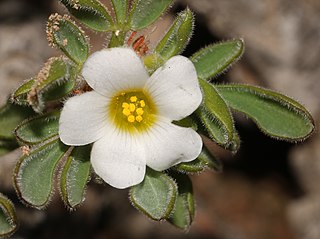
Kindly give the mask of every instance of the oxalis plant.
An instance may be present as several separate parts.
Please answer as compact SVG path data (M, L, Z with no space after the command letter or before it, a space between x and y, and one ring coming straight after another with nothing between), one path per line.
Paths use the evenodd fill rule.
M306 139L314 131L314 123L310 114L302 105L290 98L274 91L254 86L238 84L213 84L212 80L223 72L243 54L244 44L242 38L209 45L188 58L179 55L188 44L194 27L194 15L188 8L178 14L174 22L159 42L151 44L141 32L157 20L172 5L172 0L111 0L113 9L109 10L97 0L59 0L78 23L74 22L69 16L54 14L49 17L47 28L49 44L61 50L64 55L49 59L37 76L23 83L0 110L0 155L4 154L20 146L23 154L18 160L14 169L13 181L17 194L24 204L39 209L45 208L53 195L54 185L58 185L62 201L71 211L84 203L87 184L92 179L97 178L118 189L129 188L129 197L133 206L153 220L165 220L179 228L188 229L194 219L195 207L190 175L209 169L220 172L223 166L202 141L207 138L224 148L235 153L239 147L239 137L235 128L231 110L239 111L254 121L264 133L276 139L297 142ZM0 235L9 236L16 230L18 223L14 207L7 197L0 193ZM105 33L108 39L107 46L96 52L90 52L89 39L79 24L90 30Z

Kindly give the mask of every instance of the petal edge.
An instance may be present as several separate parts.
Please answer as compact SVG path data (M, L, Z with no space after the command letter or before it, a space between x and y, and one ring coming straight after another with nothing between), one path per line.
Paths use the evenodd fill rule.
M168 60L165 65L157 70L149 79L146 84L145 89L151 96L156 104L160 115L173 120L179 120L188 116L196 110L202 101L202 92L201 92L197 76L196 70L193 64L188 58L181 56L175 56Z
M202 149L202 140L200 136L197 132L190 128L186 128L175 125L169 122L165 119L160 119L154 127L149 133L144 136L144 141L146 145L146 154L147 166L157 171L162 171L182 162L188 162L196 159L199 155Z

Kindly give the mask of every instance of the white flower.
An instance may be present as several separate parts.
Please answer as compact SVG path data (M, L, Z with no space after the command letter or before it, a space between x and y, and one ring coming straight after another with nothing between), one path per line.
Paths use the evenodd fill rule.
M199 135L192 129L174 125L171 121L183 119L197 109L202 100L202 95L198 83L196 71L191 61L183 56L175 56L170 59L150 77L147 72L142 62L132 49L126 48L114 48L98 51L91 55L83 66L82 75L93 90L84 94L70 98L65 104L62 111L59 124L59 134L62 142L68 145L79 146L94 143L91 153L91 162L94 170L105 182L117 188L125 188L141 183L144 178L146 166L158 171L165 170L178 163L192 161L200 154L202 147L202 141Z

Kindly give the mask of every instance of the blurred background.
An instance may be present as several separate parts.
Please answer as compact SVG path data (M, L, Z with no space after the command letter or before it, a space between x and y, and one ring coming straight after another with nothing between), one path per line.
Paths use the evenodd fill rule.
M159 223L149 220L129 204L127 190L117 190L105 185L90 183L85 203L74 212L69 212L63 205L57 192L48 208L43 211L27 208L20 203L12 187L12 169L21 152L17 150L0 158L0 191L8 196L16 204L18 216L20 220L20 229L12 238L30 239L63 238L109 238L113 239L137 238L236 239L320 239L320 233L320 157L320 138L318 132L302 144L295 144L276 141L262 134L253 123L240 115L236 115L237 122L236 126L241 136L241 149L235 156L219 150L220 157L224 164L224 172L219 174L209 171L202 174L192 176L197 207L195 222L187 233L179 230L164 222ZM225 74L216 79L217 83L235 82L258 85L279 91L299 101L309 109L318 126L320 113L320 0L271 0L267 1L251 0L177 0L175 4L156 26L156 30L149 37L151 42L156 41L170 24L176 13L188 6L196 13L196 23L194 36L183 55L189 56L199 49L211 43L239 37L243 38L246 44L246 51L240 62L236 64ZM46 20L52 12L64 13L65 9L54 0L0 0L0 103L4 104L10 92L24 80L36 75L48 58L59 53L48 46L45 31ZM101 49L105 43L105 36L87 31L91 39L92 51Z

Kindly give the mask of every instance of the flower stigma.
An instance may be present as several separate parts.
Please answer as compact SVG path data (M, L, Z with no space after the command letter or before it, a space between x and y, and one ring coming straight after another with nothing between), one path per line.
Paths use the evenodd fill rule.
M134 132L139 132L147 130L155 121L155 116L157 112L155 105L149 95L145 91L141 90L131 90L126 92L121 92L115 95L112 99L109 106L111 119L116 126L120 129L127 131Z

